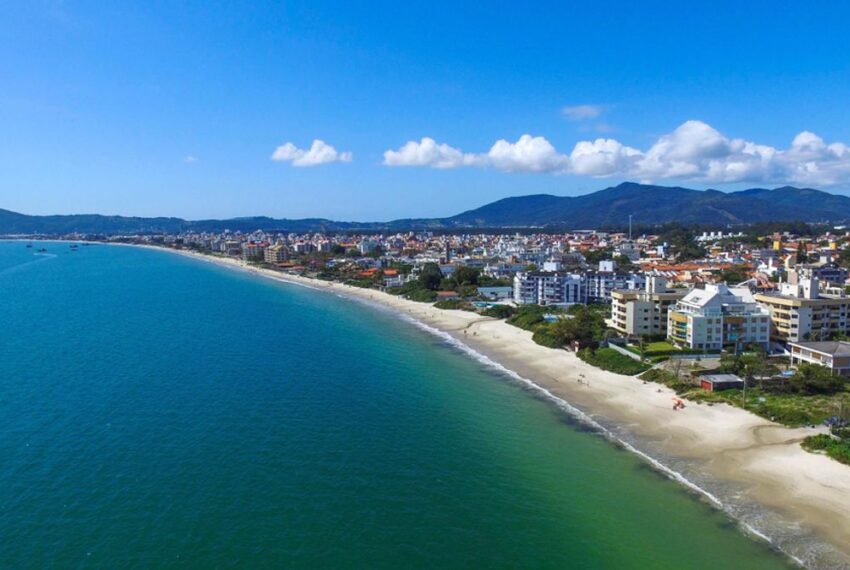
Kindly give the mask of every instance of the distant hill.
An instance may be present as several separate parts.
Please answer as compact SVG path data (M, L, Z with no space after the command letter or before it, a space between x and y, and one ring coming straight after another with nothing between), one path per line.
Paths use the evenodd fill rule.
M189 221L178 218L144 218L88 214L80 215L31 216L0 209L0 234L63 234L75 232L97 234L176 233L182 231L236 231L273 230L299 232L320 231L435 229L545 227L560 227L578 229L624 226L631 214L635 224L648 225L677 221L686 224L743 224L772 221L838 222L850 220L850 198L808 188L783 187L774 189L757 188L727 193L714 190L698 190L627 182L582 196L569 197L534 195L506 198L447 218L405 219L386 222L341 222L323 219L279 219L260 217Z
M686 224L718 223L723 224L742 224L769 221L788 221L795 220L813 222L850 220L850 198L807 188L784 187L771 190L758 188L729 193L712 190L701 191L678 187L669 187L631 183L625 183L589 194L573 197L538 195L508 198L441 220L449 227L492 226L563 226L573 228L595 228L609 226L624 226L631 214L635 223L654 224L676 221Z

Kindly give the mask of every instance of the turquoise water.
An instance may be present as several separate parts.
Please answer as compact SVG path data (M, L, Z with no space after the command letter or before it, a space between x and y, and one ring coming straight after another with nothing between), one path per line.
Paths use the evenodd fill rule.
M551 405L418 329L385 312L324 293L278 283L167 253L125 247L91 246L72 253L67 244L48 244L50 256L37 256L21 242L0 243L0 567L90 567L509 568L786 568L785 559L740 533L729 519L599 436L582 430Z

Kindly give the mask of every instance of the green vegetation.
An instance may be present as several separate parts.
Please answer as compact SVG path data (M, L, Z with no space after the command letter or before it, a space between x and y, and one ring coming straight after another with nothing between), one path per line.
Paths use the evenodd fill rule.
M683 261L704 258L707 252L700 244L693 240L698 232L692 227L686 227L676 222L668 224L660 234L657 241L661 243L668 242L679 261Z
M544 316L547 312L546 308L536 305L525 305L519 307L511 317L507 319L508 323L524 330L534 331L536 327L546 322Z
M690 399L697 401L720 403L725 403L745 409L767 419L791 426L816 425L835 414L843 397L821 395L817 396L807 396L791 393L773 393L763 389L747 387L745 401L743 390L729 390L718 392L707 392L696 387L692 393L684 394Z
M759 362L760 358L756 353L737 357L744 360L739 373L732 370L726 371L739 374L747 383L746 391L739 389L708 393L699 386L699 377L692 377L688 370L681 371L681 363L677 362L673 370L657 368L648 371L641 376L643 380L665 384L683 397L697 402L724 403L743 408L765 418L792 426L820 424L828 418L837 415L841 416L844 410L850 410L850 394L844 381L827 380L822 371L805 370L789 379L782 378L776 379L771 376L754 376L754 370L768 370L775 365L770 362L766 364ZM730 357L724 357L727 362L734 360Z
M752 269L749 265L744 264L742 265L736 265L727 269L722 270L719 275L719 280L731 284L735 284L743 282L747 280Z
M564 342L554 333L551 326L545 325L539 327L533 332L532 340L537 344L551 348L561 348L564 346Z
M553 313L558 314L564 311L533 305L526 305L518 308L512 316L507 319L508 323L534 333L533 340L541 345L555 348L576 342L581 346L591 346L595 347L605 335L604 310L594 306L574 305L568 308L565 315L560 315L559 319L553 322L546 322L544 315Z
M514 315L516 311L514 308L508 305L493 305L484 310L482 313L485 316L492 317L500 319L507 319Z
M678 394L683 395L694 388L692 384L682 381L676 374L660 368L652 368L641 375L641 379L650 382L660 383L672 389Z
M850 465L850 439L839 437L835 437L825 434L818 434L820 435L810 436L804 439L801 445L805 449L812 452L823 452L830 457L842 463Z
M580 305L574 305L568 308L568 317L557 321L551 325L553 335L564 344L577 342L581 346L595 346L603 339L606 328L604 320L604 312L594 306Z
M590 364L603 369L620 374L631 375L639 374L648 370L649 366L636 360L622 354L611 348L602 348L594 350L590 348L586 348L578 351L578 357Z
M464 305L469 305L462 300L456 299L449 299L447 300L442 300L435 303L434 307L439 309L456 310L460 310L464 308Z
M406 295L408 299L413 301L430 303L435 301L437 297L437 292L429 289L417 288L412 289L414 290L409 291Z
M416 284L420 288L426 289L434 291L438 289L442 281L442 274L437 264L433 263L426 263L423 267L419 274L416 282L411 282Z

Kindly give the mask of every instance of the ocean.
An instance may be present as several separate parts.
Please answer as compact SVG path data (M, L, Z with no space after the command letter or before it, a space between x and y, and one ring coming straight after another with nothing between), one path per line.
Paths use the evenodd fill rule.
M71 247L66 243L0 242L0 566L7 568L225 567L348 568L541 568L612 569L789 568L787 560L760 541L749 537L727 516L510 378L389 312L323 292L277 282L165 252L101 245Z

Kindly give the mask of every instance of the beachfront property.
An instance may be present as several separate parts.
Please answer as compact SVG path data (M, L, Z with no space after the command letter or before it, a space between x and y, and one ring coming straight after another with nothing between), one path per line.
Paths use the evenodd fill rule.
M584 280L580 274L573 274L551 271L532 271L528 272L517 272L514 278L513 296L515 304L522 305L535 304L543 306L563 306L587 302L586 290L584 286Z
M774 340L785 342L799 342L807 340L826 340L837 334L847 334L850 323L850 301L843 287L837 287L822 283L810 267L799 267L789 275L789 282L781 284L778 292L756 294L755 300L770 312L773 329L772 333Z
M629 336L639 336L667 333L668 309L686 295L687 289L668 289L666 277L658 275L652 275L647 278L645 288L641 290L614 290L611 294L612 299L610 325L619 332Z
M748 287L729 287L724 283L719 284L706 284L705 289L693 289L673 306L669 309L667 334L670 341L680 346L698 350L717 351L727 347L736 350L755 344L768 350L770 337L770 314L768 310L758 305Z
M840 341L820 341L818 342L789 342L788 346L791 356L792 364L806 363L819 365L828 368L835 374L846 376L850 375L850 342Z
M277 264L286 261L288 257L288 250L284 244L276 244L268 247L264 253L264 262L271 264Z
M258 242L250 241L242 245L242 256L243 260L247 260L260 258L264 258L265 249L268 247L268 243L264 242Z

